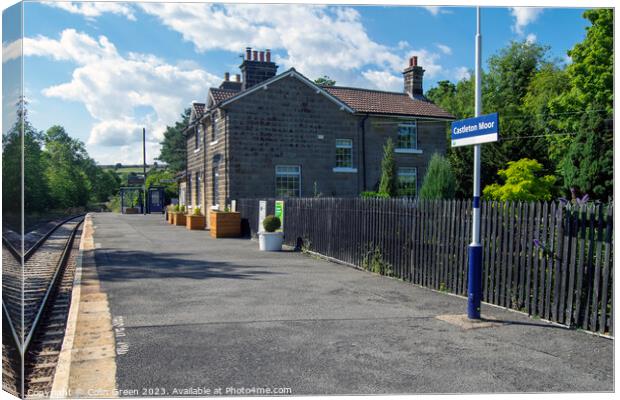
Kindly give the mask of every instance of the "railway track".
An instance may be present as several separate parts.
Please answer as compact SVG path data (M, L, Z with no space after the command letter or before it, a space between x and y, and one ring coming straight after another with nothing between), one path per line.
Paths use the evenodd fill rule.
M60 222L56 225L38 241L23 255L7 240L3 236L3 275L2 279L3 291L2 301L3 315L3 389L19 397L48 397L51 390L56 365L63 341L67 316L71 300L71 295L82 224L85 216L81 215Z

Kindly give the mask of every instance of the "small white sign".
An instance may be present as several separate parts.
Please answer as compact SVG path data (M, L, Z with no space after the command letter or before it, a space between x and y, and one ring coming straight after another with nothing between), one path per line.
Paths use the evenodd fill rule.
M258 231L259 233L264 232L264 228L262 223L265 218L266 218L267 206L267 202L263 200L264 201L259 201L258 225Z

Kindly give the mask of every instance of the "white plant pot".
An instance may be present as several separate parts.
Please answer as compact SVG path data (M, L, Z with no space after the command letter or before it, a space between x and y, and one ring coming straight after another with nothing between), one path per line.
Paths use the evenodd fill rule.
M283 239L283 232L259 232L259 247L261 251L281 251L282 247Z

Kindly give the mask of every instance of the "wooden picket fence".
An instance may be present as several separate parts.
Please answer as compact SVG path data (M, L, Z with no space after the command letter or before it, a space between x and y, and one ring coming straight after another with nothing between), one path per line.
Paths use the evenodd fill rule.
M613 336L613 204L591 204L578 207L559 203L481 201L481 235L483 247L483 301L517 310L565 325ZM285 200L284 230L286 244L293 245L303 244L303 248L350 264L438 290L466 296L468 260L467 247L471 240L471 200L422 201L404 199L302 198ZM254 235L258 226L258 199L238 201L238 209L248 220L248 229ZM273 199L268 199L268 210L273 210Z

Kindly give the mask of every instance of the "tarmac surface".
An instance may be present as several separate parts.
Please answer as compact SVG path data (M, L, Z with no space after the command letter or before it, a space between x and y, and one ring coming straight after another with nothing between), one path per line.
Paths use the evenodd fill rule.
M245 239L211 239L207 231L191 231L167 224L161 215L126 215L99 213L93 215L96 264L101 286L107 295L114 324L124 332L117 340L124 350L116 357L117 385L121 395L206 395L220 388L222 394L261 394L251 388L282 389L288 394L376 394L613 391L613 341L580 331L570 330L513 312L483 304L483 314L500 322L470 330L449 321L466 312L466 299L436 292L399 281L292 252L269 253L258 251L258 242Z

